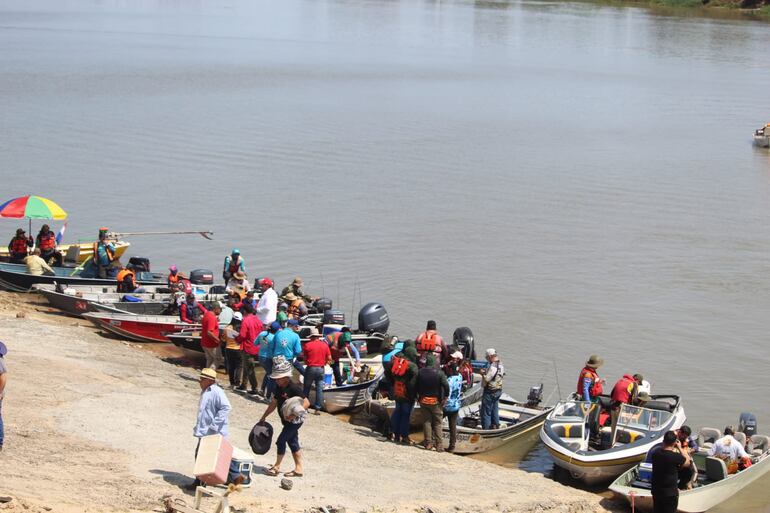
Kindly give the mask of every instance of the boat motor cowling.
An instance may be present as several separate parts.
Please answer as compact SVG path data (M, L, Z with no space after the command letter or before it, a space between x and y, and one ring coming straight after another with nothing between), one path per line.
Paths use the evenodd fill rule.
M149 258L143 257L131 256L126 267L131 269L135 272L151 272L150 262Z
M189 279L190 283L196 285L212 285L214 282L214 276L213 271L204 269L191 270Z
M343 311L337 310L328 309L323 312L323 325L334 324L345 325L345 314Z
M358 315L358 330L362 332L370 332L387 333L389 326L389 315L385 308L382 304L373 302L363 306Z
M532 386L529 391L527 398L527 406L529 407L536 406L542 402L543 385L542 383L536 386Z
M476 359L475 348L475 341L473 333L469 327L458 327L453 334L453 345L457 346L463 354L464 358L474 360Z
M329 298L321 297L316 300L313 304L314 309L318 312L321 313L332 309L332 300Z
M755 415L748 412L744 412L740 414L738 426L738 431L743 432L748 439L757 433L757 420Z

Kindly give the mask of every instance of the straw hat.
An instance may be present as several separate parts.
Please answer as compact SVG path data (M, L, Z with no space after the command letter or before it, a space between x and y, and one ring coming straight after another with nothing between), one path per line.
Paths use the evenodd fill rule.
M207 367L202 370L200 374L200 379L209 379L215 381L217 380L217 374L215 370Z
M603 365L604 362L602 358L597 355L591 355L588 361L586 361L585 366L593 368L597 368Z
M298 299L300 299L292 292L288 292L284 297L285 300L291 302L295 301Z
M243 280L246 278L246 274L242 271L238 270L240 271L235 272L233 276L235 278L239 280Z
M321 335L316 327L311 327L309 333L309 338L319 338Z

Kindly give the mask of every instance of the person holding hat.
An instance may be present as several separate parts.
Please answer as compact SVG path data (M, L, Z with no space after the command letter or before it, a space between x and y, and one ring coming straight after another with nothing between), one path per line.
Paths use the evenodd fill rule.
M9 257L11 263L23 263L24 258L28 255L29 249L33 247L34 241L31 236L27 237L24 229L22 228L17 229L15 237L13 237L8 245Z
M231 254L226 257L224 261L223 272L223 278L226 285L229 281L239 270L245 274L245 263L239 249L235 248L231 252Z
M199 375L199 385L201 390L196 424L193 429L193 434L198 440L195 451L196 459L200 445L200 439L205 436L218 434L227 437L229 433L228 419L231 408L230 402L222 389L217 383L217 374L215 370L205 367ZM192 484L187 486L187 490L194 490L200 485L200 481L196 478Z
M588 402L597 402L598 396L602 394L605 380L600 378L597 372L598 368L603 365L604 361L597 355L591 355L584 367L581 371L579 376L576 393L579 399Z
M0 342L0 452L2 451L4 442L4 425L2 415L2 407L4 396L4 392L7 382L7 368L5 360L5 356L7 353L7 347L4 343Z
M487 364L485 368L481 369L483 391L481 413L482 429L498 429L500 426L499 413L499 400L502 394L503 378L505 375L505 370L494 348L490 348L486 350L486 356Z
M264 278L259 281L259 283L262 294L257 304L256 313L263 324L268 325L275 321L277 316L278 297L276 292L273 287L274 285L273 281L269 278Z
M292 397L303 397L302 390L291 378L293 371L291 363L280 356L273 360L273 368L269 378L275 382L275 395L263 414L259 422L264 422L271 413L277 409L283 428L276 441L277 454L275 463L267 469L265 473L272 476L280 475L280 467L286 452L287 444L291 451L295 466L294 470L286 473L285 477L302 477L303 473L301 453L301 447L299 441L298 433L303 423L294 423L297 419L293 417L285 418L283 408L285 402ZM309 401L305 397L302 403L303 409L309 409Z
M316 327L311 327L309 335L309 340L304 346L301 353L306 365L304 375L303 397L309 398L311 385L315 385L316 394L313 406L314 414L318 414L324 405L323 391L324 387L324 382L325 366L332 364L332 357L328 344L321 339L321 335Z

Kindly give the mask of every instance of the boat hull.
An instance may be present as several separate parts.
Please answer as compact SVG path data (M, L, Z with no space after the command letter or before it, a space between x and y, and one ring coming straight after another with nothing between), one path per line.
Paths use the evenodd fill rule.
M323 410L332 414L341 412L365 405L372 397L372 392L382 377L382 371L375 378L361 383L331 387L324 389L324 399ZM316 400L316 389L312 387L308 399L312 405Z
M0 267L0 287L17 292L26 292L32 289L34 285L43 284L53 285L57 284L66 285L116 285L116 279L82 278L76 275L71 276L72 270L67 268L54 268L56 275L32 275L27 272L25 265L17 264L8 264L2 263ZM139 273L137 278L140 284L157 285L166 285L161 276L148 273Z
M78 246L79 248L77 263L81 264L93 257L93 242L88 243L66 244L57 246L57 250L64 256L71 246ZM115 250L115 257L118 259L122 257L130 245L130 243L123 241L118 241L113 243ZM0 248L0 259L10 257L7 248Z
M169 294L154 294L138 295L138 297L146 298L151 301L136 303L114 301L101 303L102 297L119 298L123 294L85 294L77 295L61 293L52 290L38 289L39 293L48 301L51 306L58 309L67 314L80 317L85 313L101 311L107 311L115 313L149 314L153 315L158 314L163 310L158 305L165 307L166 303L158 302L157 299L168 298Z
M128 339L140 342L170 342L166 334L179 332L185 329L201 328L200 326L183 323L170 316L135 316L130 314L86 313L84 317L100 328ZM167 321L153 318L170 317Z
M770 148L770 136L756 136L755 134L754 139L754 145L758 147L765 148Z

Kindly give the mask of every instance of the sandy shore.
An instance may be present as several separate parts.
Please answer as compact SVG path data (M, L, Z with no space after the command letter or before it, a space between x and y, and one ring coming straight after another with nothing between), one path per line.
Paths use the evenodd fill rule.
M0 494L14 497L12 502L0 505L0 511L162 511L160 499L168 494L192 502L179 487L190 482L195 442L192 433L199 393L196 370L157 356L145 347L101 335L84 321L40 312L30 304L19 307L18 296L0 292L0 337L8 346L9 383L4 406L6 445L0 456ZM265 512L303 512L319 506L343 507L349 512L396 512L409 511L462 512L583 512L606 511L598 496L570 488L538 475L452 455L393 445L368 429L347 424L327 414L310 418L301 430L306 476L295 480L292 491L279 489L279 478L255 475L252 486L235 495L231 502L238 509ZM261 402L228 392L232 404L231 439L235 445L248 450L247 434L266 406ZM273 462L274 447L268 455L255 457L258 467ZM25 318L15 317L23 309ZM292 469L289 461L283 470Z

